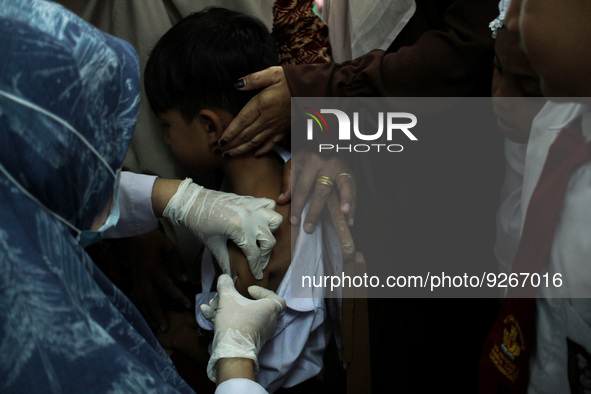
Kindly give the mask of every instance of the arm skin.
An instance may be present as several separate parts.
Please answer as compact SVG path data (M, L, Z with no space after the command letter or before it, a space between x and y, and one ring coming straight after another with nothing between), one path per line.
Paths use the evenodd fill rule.
M274 234L277 242L270 258L269 264L263 271L263 280L256 280L252 274L245 257L241 250L235 244L229 244L230 259L232 276L238 276L235 286L239 293L248 298L250 298L247 290L250 285L257 285L271 290L276 291L291 261L291 234L297 235L297 231L293 231L287 219L290 207L288 205L276 207L276 210L284 216L284 220L279 228Z
M152 205L155 216L158 218L162 217L162 215L168 203L173 196L176 192L182 180L177 180L157 178L154 184L152 194Z
M276 243L270 258L269 264L263 272L263 279L257 282L248 266L245 256L239 248L233 243L228 244L232 274L232 277L239 276L234 286L243 296L250 298L247 288L252 285L256 285L276 291L291 261L291 234L297 234L297 231L293 231L287 219L291 208L291 204L276 206L275 210L284 217L282 223L274 233ZM268 167L263 163L271 163L269 172L263 172L253 178L264 178L264 182L251 183L244 177L240 177L241 181L232 183L232 191L237 194L248 195L259 198L274 198L278 193L281 186L282 165L276 164L276 159L265 157L256 161L257 165Z
M236 378L242 378L251 380L256 382L254 362L250 359L244 358L221 358L216 364L218 378L217 383L218 385L228 380Z

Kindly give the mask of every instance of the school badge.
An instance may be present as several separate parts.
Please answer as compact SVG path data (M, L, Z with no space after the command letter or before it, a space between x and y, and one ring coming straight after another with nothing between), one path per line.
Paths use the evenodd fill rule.
M501 344L494 344L489 356L492 361L502 374L508 378L511 382L515 382L519 374L519 368L516 363L517 359L525 349L525 342L522 330L515 316L509 314L503 321L503 339Z

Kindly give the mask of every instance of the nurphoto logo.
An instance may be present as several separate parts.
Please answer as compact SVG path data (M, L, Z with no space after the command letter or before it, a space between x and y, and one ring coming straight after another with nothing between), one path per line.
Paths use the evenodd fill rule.
M377 112L377 130L367 128L368 119L360 119L360 112L353 112L353 122L347 113L338 109L321 109L317 111L308 107L304 107L304 113L310 117L307 121L307 140L314 140L314 129L326 133L330 133L326 119L322 114L330 114L335 116L338 123L338 142L363 141L367 143L349 144L339 143L335 144L319 143L319 152L331 151L336 152L356 152L360 153L373 152L388 152L395 153L403 151L403 145L395 143L391 143L394 135L403 135L411 141L418 141L417 137L409 130L418 124L416 116L407 112Z

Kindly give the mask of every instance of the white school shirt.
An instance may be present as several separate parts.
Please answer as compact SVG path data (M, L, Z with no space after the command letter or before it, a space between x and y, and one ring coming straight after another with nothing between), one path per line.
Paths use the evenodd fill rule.
M501 203L496 215L497 236L494 251L496 257L499 264L499 272L510 273L519 243L521 232L521 198L523 182L525 162L525 158L527 145L514 142L506 138L504 142L505 162L505 176L501 191Z
M538 298L536 305L536 342L530 360L530 380L528 393L584 392L591 389L591 298ZM561 213L551 248L548 264L542 271L548 271L551 277L556 273L562 274L563 285L558 293L544 287L539 288L539 296L560 295L568 297L591 293L591 161L582 165L573 172L565 196ZM538 180L548 153L549 148L562 128L583 113L583 135L587 140L591 140L591 113L587 113L588 108L580 104L560 104L549 102L534 120L527 151L523 196L524 205L528 203Z

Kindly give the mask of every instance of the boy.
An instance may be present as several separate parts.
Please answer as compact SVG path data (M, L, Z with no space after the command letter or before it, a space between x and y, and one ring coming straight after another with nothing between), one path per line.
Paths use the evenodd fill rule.
M546 100L541 97L539 78L531 66L529 60L520 47L519 34L504 27L504 17L509 1L503 0L499 4L500 15L490 25L495 39L495 54L492 84L493 107L499 128L505 135L504 149L505 153L505 177L501 191L501 204L497 213L497 240L494 251L500 266L500 272L510 273L521 233L521 197L526 150L533 119L539 112Z
M278 63L275 44L264 25L251 17L221 8L211 8L184 18L161 38L150 55L144 76L146 92L152 109L163 122L166 141L179 161L195 176L205 172L222 170L228 189L237 194L275 198L280 193L283 168L283 160L274 154L258 157L247 155L233 157L212 153L223 131L254 93L237 91L232 84L238 77ZM277 242L262 281L255 281L241 252L235 247L229 248L232 276L238 276L235 287L245 296L248 285L255 284L274 290L287 299L287 311L279 318L277 333L267 344L259 357L261 370L257 380L269 391L298 384L316 375L322 367L322 357L329 334L328 326L325 322L325 304L321 298L292 299L290 295L289 272L292 255L290 244L299 235L294 231L292 241L287 217L290 207L286 205L277 207L277 211L284 216L284 221L275 234ZM312 254L313 258L297 259L298 268L304 265L309 275L322 274L322 260L321 229L313 234L300 233L298 241L306 246L299 246ZM202 292L198 304L209 301L213 293L207 293L213 280L213 272L207 272L209 256L204 256L203 263Z
M550 246L540 273L548 272L550 278L560 273L562 286L539 286L535 306L535 319L534 332L523 331L521 338L532 343L531 352L516 357L526 357L528 364L519 374L526 378L527 392L584 392L591 389L591 306L589 299L591 240L591 163L589 159L591 128L591 121L588 104L591 93L591 59L587 49L591 43L591 29L588 22L591 17L591 3L586 1L568 0L559 2L535 0L513 0L507 12L506 21L509 30L519 32L522 45L540 79L542 94L551 100L534 120L527 148L522 201L525 222L521 244L533 239L539 249ZM540 236L527 230L532 219L545 218L554 207L539 212L543 204L554 198L558 202L559 216L551 225L542 226L551 231L551 242L541 241ZM547 176L554 169L554 179L562 182L565 189L564 195L557 199L552 190L558 189ZM572 161L573 169L564 174L559 170ZM578 157L574 160L570 149L563 148L570 144ZM559 160L554 159L554 154L561 151L564 157ZM549 297L586 297L582 298L553 298ZM517 320L524 325L529 322Z

